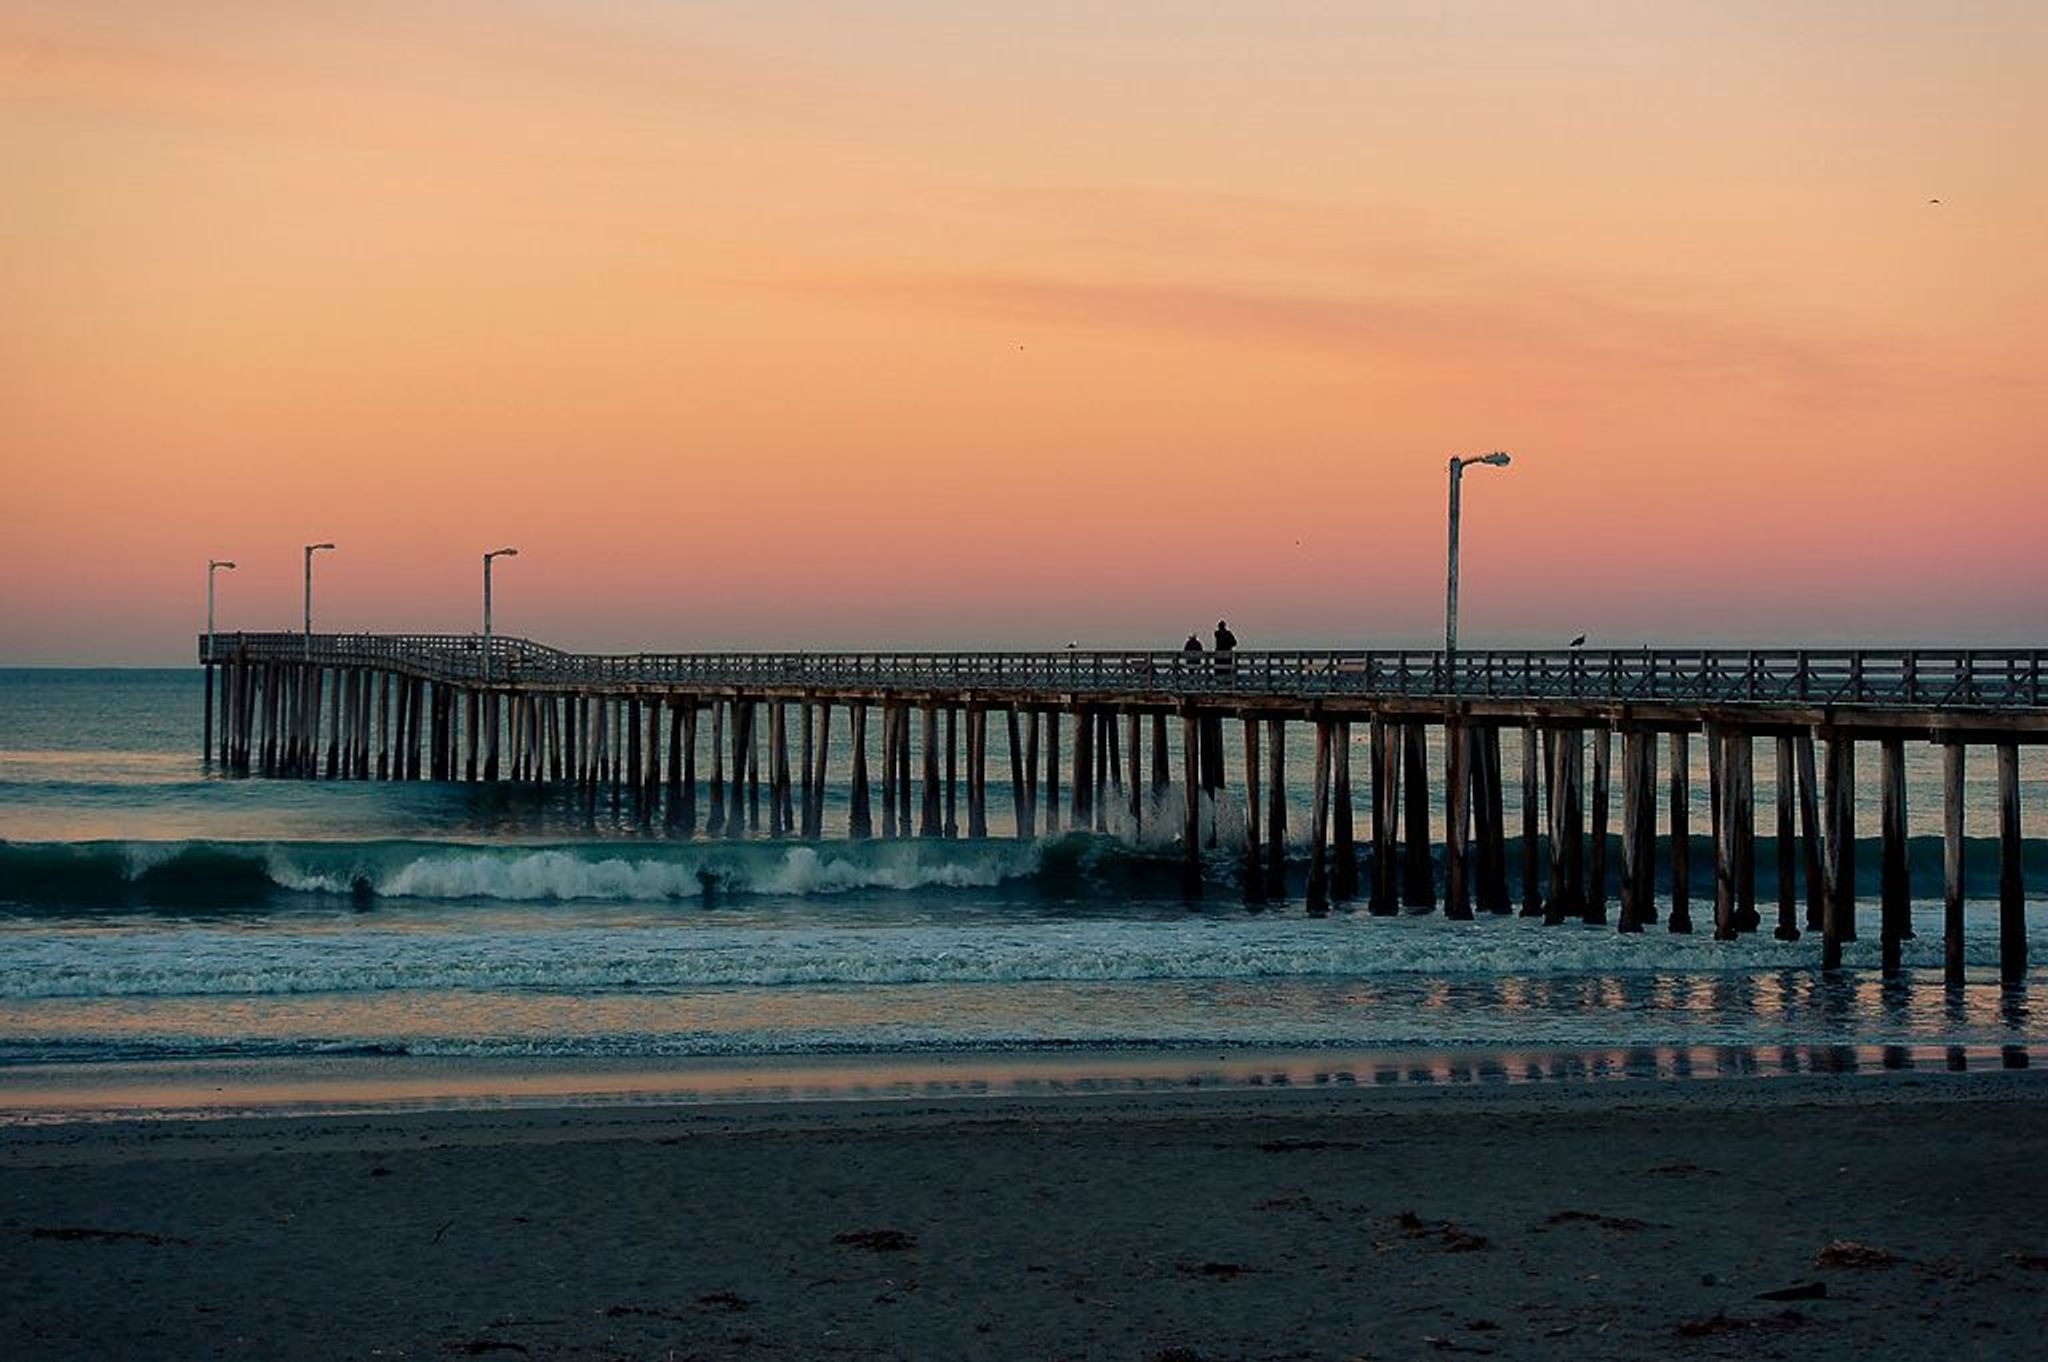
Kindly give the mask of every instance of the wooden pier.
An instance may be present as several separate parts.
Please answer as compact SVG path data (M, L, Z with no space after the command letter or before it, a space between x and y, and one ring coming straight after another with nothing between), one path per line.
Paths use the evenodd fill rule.
M1859 749L1874 747L1881 816L1880 967L1896 975L1911 927L1904 744L1942 747L1945 977L1963 981L1965 775L1971 747L1988 748L1997 773L2000 977L2018 983L2027 969L2017 748L2048 741L2048 650L1748 651L1396 651L569 654L520 639L469 636L222 633L199 640L206 685L205 755L227 773L300 778L517 782L567 786L624 803L675 835L823 837L827 788L847 782L849 837L1023 837L1144 823L1175 783L1188 891L1198 893L1223 804L1242 815L1244 897L1264 903L1287 895L1289 723L1310 725L1307 909L1362 899L1376 915L1436 906L1451 918L1518 912L1553 923L1610 921L1625 933L1653 926L1661 744L1671 890L1665 930L1691 932L1692 741L1705 743L1715 938L1730 941L1765 926L1756 899L1755 751L1767 740L1775 778L1776 938L1819 932L1825 969L1858 937L1855 816ZM1501 754L1520 749L1518 884L1510 881ZM1446 825L1433 846L1429 729L1438 729ZM1226 769L1225 725L1241 725L1243 769L1235 792ZM988 787L1008 781L1009 829L990 827ZM831 771L832 734L843 721L851 742L845 771ZM1363 787L1368 859L1361 875L1358 797ZM1364 734L1363 782L1353 784L1353 742ZM991 772L991 715L1006 761ZM869 766L871 712L878 725L879 770Z

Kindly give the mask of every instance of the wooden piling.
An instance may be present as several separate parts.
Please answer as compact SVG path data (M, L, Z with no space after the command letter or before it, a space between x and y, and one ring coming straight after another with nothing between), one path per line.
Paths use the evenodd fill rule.
M968 838L978 840L988 837L986 804L987 788L987 710L980 706L971 706L967 713L968 821Z
M1734 820L1730 795L1730 747L1727 733L1717 726L1709 725L1707 735L1709 766L1710 816L1713 831L1715 894L1715 940L1734 940L1737 935L1737 901L1735 878Z
M1151 729L1151 786L1155 799L1163 795L1171 786L1171 771L1168 744L1168 726L1167 715L1163 712L1155 712L1152 716Z
M715 697L711 702L712 730L710 737L711 767L708 793L707 834L715 839L724 833L727 815L727 797L724 771L725 753L725 728L728 705ZM864 775L865 768L860 748L856 745L856 770ZM858 784L855 793L856 802L862 800ZM856 735L860 731L856 722Z
M959 825L957 815L957 757L958 741L957 724L958 708L948 704L944 710L944 810L942 833L948 840L959 837Z
M1061 724L1059 710L1047 709L1042 713L1044 748L1045 780L1044 826L1046 835L1051 836L1058 833L1060 826L1060 730Z
M1966 748L1960 740L1943 743L1944 824L1944 982L1958 987L1965 983L1965 855L1964 792Z
M1910 928L1910 881L1908 859L1906 796L1902 739L1888 737L1880 743L1881 873L1881 975L1894 978L1902 971L1902 945Z
M697 828L697 802L698 780L697 766L699 706L695 696L684 700L681 705L682 755L680 786L680 813L677 821L684 836L694 836Z
M787 740L786 704L778 699L767 703L770 756L769 791L770 837L782 837L793 831L788 817L790 770Z
M1856 752L1854 739L1846 736L1830 739L1831 756L1834 743L1839 740L1842 748L1840 790L1835 796L1840 804L1838 814L1841 833L1836 854L1835 892L1840 896L1842 905L1839 927L1841 940L1846 943L1858 941L1859 935L1856 914L1858 896L1856 809Z
M1019 712L1012 704L1005 711L1011 781L1013 817L1016 837L1027 840L1034 835L1028 821L1029 788L1027 783L1020 740Z
M1331 877L1331 896L1337 903L1351 902L1358 897L1358 871L1354 829L1354 818L1350 755L1351 731L1349 722L1334 719L1331 723L1331 834L1333 863Z
M1246 826L1243 894L1246 904L1261 905L1266 899L1261 849L1261 828L1259 750L1259 720L1248 715L1243 719L1243 743L1245 755Z
M1648 857L1643 812L1648 791L1643 771L1642 752L1649 736L1633 726L1622 730L1621 780L1622 784L1618 931L1627 934L1639 933L1643 930L1641 871Z
M1809 932L1823 929L1825 915L1826 881L1822 861L1821 830L1813 734L1809 731L1798 734L1793 740L1797 773L1801 848L1805 885L1806 911L1805 926Z
M1268 901L1283 901L1286 897L1286 854L1287 832L1285 719L1275 717L1267 720L1267 777L1266 788L1267 810L1265 826L1266 860L1265 896Z
M938 721L936 707L929 702L922 706L921 749L921 791L922 797L918 835L924 838L936 838L942 835L940 776L940 766L938 750Z
M1434 869L1431 858L1427 760L1424 725L1417 719L1401 721L1403 763L1402 790L1405 818L1402 848L1404 869L1402 899L1405 906L1427 910L1435 907Z
M1823 926L1823 970L1836 970L1841 967L1841 944L1852 939L1855 892L1853 850L1853 742L1838 734L1831 733L1827 736L1825 854L1827 895Z
M1674 934L1691 934L1693 927L1690 912L1690 809L1689 805L1690 773L1689 734L1675 730L1668 737L1670 771L1669 778L1670 910L1667 930Z
M1037 836L1037 803L1040 738L1039 712L1034 709L1025 712L1024 780L1018 805L1021 838L1029 840Z
M1774 935L1780 941L1797 941L1801 934L1799 929L1798 852L1796 838L1796 786L1794 744L1791 736L1779 735L1774 739L1775 839L1778 917Z
M851 759L850 783L849 836L854 839L865 839L873 836L870 782L867 755L866 729L867 705L857 698L849 704Z
M1736 905L1735 925L1739 933L1749 933L1760 929L1761 918L1756 906L1754 782L1754 738L1747 730L1737 730L1729 734L1728 789L1732 827Z
M1473 751L1475 811L1477 908L1500 916L1513 910L1508 884L1501 730L1497 724L1487 723L1470 728Z
M1309 836L1310 850L1306 892L1306 907L1311 914L1327 913L1330 904L1329 893L1328 842L1330 815L1330 793L1332 758L1332 723L1320 717L1314 721L1315 742Z
M814 766L810 773L811 793L811 812L805 835L812 839L821 839L824 834L824 814L829 777L833 704L828 700L821 700L817 705L817 743Z
M1589 882L1582 920L1590 924L1604 924L1607 919L1607 858L1609 834L1609 793L1611 762L1611 730L1603 723L1594 729L1592 734L1593 768L1590 809L1591 823L1588 874Z
M1446 713L1443 730L1443 757L1445 773L1444 912L1448 920L1469 920L1472 916L1467 875L1468 832L1470 817L1470 750L1463 719L1455 713Z
M1202 873L1199 812L1200 804L1200 774L1198 766L1197 720L1192 712L1184 710L1181 717L1183 784L1184 801L1182 837L1183 890L1192 897L1202 893Z
M1146 799L1143 780L1139 776L1141 726L1139 712L1132 710L1125 715L1128 787L1126 792L1131 823L1130 835L1134 843L1142 842Z
M1396 731L1384 717L1376 714L1369 724L1369 747L1371 767L1371 838L1373 850L1373 872L1369 911L1381 917L1399 912L1399 885L1396 852L1399 803L1400 754Z
M882 707L882 835L886 840L897 836L897 803L895 786L898 761L897 747L902 738L902 711L898 705L885 701Z
M1084 708L1075 712L1072 752L1071 811L1071 826L1078 831L1088 831L1093 825L1093 801L1095 780L1093 740L1095 727L1092 713Z
M893 787L897 804L897 823L900 835L907 838L912 835L912 713L907 701L899 705L899 728L897 750L897 767L894 774Z
M2021 835L2021 813L2018 774L2018 747L2012 742L2000 742L1996 748L2000 817L2000 982L2011 985L2025 982L2028 959L2024 898L2023 845Z

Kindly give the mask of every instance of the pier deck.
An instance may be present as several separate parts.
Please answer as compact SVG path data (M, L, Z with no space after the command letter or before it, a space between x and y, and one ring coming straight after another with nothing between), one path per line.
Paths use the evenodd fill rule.
M1881 967L1896 974L1910 923L1904 742L1933 741L1944 751L1945 973L1963 978L1963 788L1969 747L1993 749L1998 782L2001 977L2017 982L2027 970L2017 749L2048 741L2048 649L1423 651L1399 650L928 652L569 653L515 637L225 632L199 640L208 683L204 753L229 773L344 779L513 780L609 791L680 837L696 834L701 799L711 835L759 831L765 763L769 836L822 837L835 713L848 723L849 836L904 836L939 837L965 836L989 837L990 718L1006 736L1012 836L1108 827L1112 808L1131 820L1176 816L1190 893L1199 893L1221 803L1236 800L1244 829L1242 892L1256 902L1287 895L1287 724L1308 723L1315 741L1305 897L1311 912L1361 897L1375 914L1441 906L1452 917L1518 911L1554 922L1608 920L1611 795L1618 792L1618 929L1633 933L1658 920L1655 884L1661 746L1671 867L1668 930L1690 932L1691 740L1706 743L1715 937L1730 940L1764 925L1755 903L1754 759L1762 741L1776 762L1777 938L1819 930L1827 969L1856 935L1855 811L1859 744L1876 744L1882 821ZM1501 747L1520 743L1520 884L1510 884ZM1367 729L1368 850L1358 847L1352 779L1353 724ZM1430 729L1434 728L1446 819L1434 847ZM1242 781L1231 787L1223 732L1241 723ZM870 770L869 711L880 712L880 775ZM792 705L802 737L792 764Z

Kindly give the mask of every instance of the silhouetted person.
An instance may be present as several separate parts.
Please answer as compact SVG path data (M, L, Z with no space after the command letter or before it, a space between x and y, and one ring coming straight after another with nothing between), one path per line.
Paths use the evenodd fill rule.
M1183 645L1182 651L1190 653L1200 653L1204 651L1204 647L1197 635L1191 633Z
M1214 645L1217 652L1229 652L1235 649L1237 645L1236 636L1230 630L1226 622L1219 620L1214 635Z

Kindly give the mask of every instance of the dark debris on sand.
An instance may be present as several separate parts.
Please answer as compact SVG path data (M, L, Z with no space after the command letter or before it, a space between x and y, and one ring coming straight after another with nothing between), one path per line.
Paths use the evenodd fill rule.
M915 1237L902 1231L893 1229L850 1230L836 1234L833 1239L834 1244L860 1248L875 1252L900 1252L915 1249L917 1242Z
M1615 1216L1573 1209L1567 1209L1553 1213L1547 1217L1544 1223L1551 1226L1579 1223L1590 1224L1611 1232L1630 1232L1639 1231L1649 1227L1647 1222L1631 1217Z
M1434 1235L1442 1241L1445 1252L1458 1253L1490 1250L1493 1246L1489 1238L1448 1221L1426 1222L1412 1210L1401 1210L1394 1218L1396 1226L1410 1239Z
M189 1246L190 1240L147 1232L83 1227L53 1227L37 1226L31 1228L30 1237L34 1239L64 1242L105 1243L137 1243L152 1247L172 1245Z
M1813 1319L1795 1310L1787 1309L1768 1316L1753 1317L1733 1316L1719 1310L1713 1315L1681 1322L1676 1328L1677 1335L1686 1338L1701 1338L1790 1331L1804 1328L1815 1323Z
M509 1340L484 1337L473 1339L452 1341L444 1345L444 1351L459 1355L483 1355L500 1352L530 1355L530 1351L525 1345Z
M1825 1245L1816 1255L1815 1266L1821 1268L1874 1268L1894 1266L1906 1260L1888 1250L1849 1240L1834 1240Z

